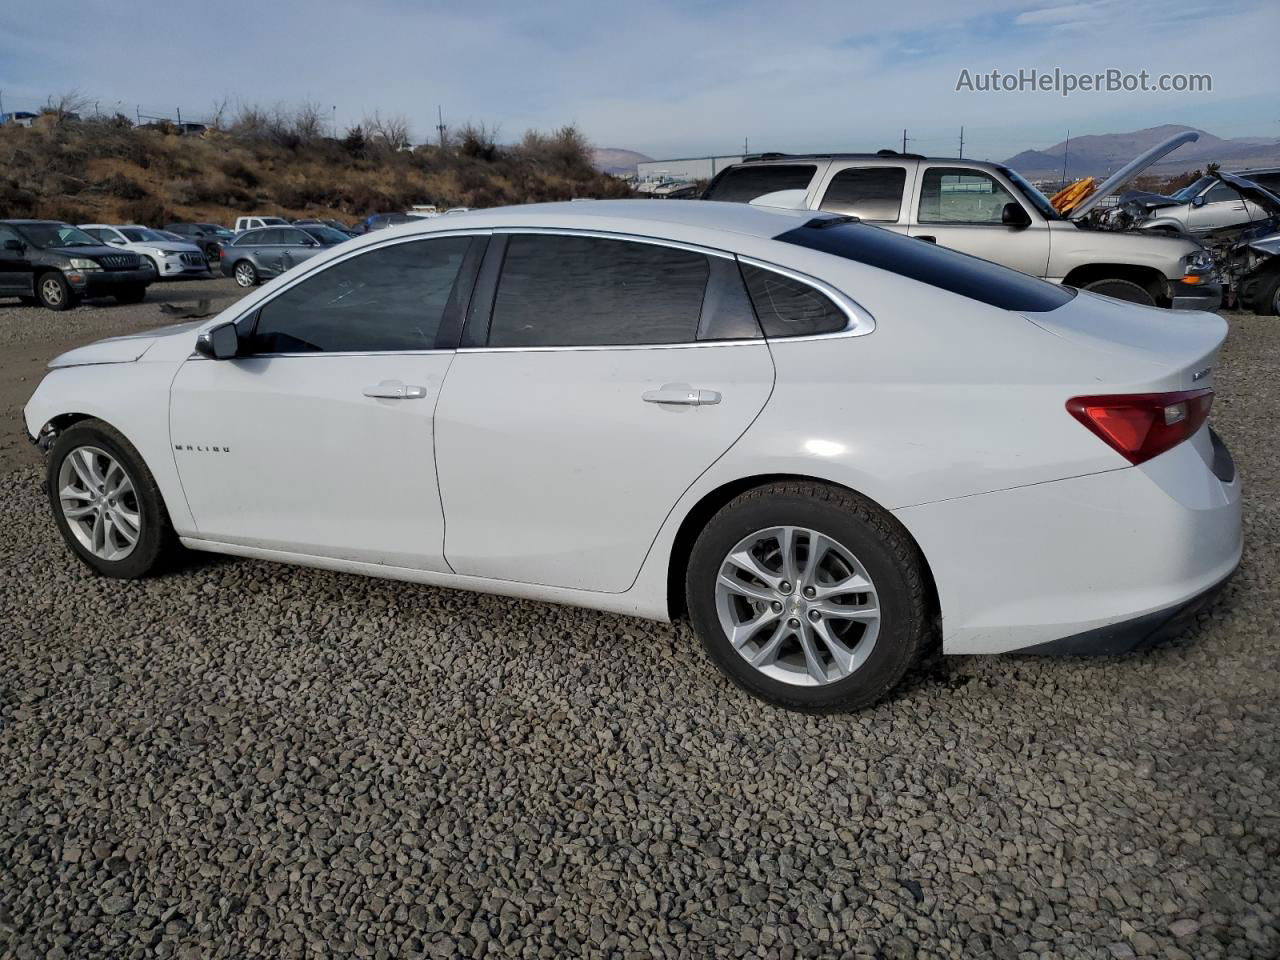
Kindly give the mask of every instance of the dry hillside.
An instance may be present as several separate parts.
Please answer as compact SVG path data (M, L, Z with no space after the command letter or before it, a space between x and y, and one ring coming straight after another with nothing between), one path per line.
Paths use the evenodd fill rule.
M516 146L500 146L484 127L467 127L444 146L408 147L404 127L393 124L351 128L341 140L323 136L304 118L244 112L232 123L203 137L180 137L166 130L136 128L124 117L87 121L45 114L30 128L0 126L0 217L43 217L78 222L137 222L155 226L171 220L205 220L229 224L238 213L255 212L289 216L333 216L346 221L422 203L475 207L587 197L626 196L629 188L592 167L590 146L575 128L567 127L546 135L531 131Z

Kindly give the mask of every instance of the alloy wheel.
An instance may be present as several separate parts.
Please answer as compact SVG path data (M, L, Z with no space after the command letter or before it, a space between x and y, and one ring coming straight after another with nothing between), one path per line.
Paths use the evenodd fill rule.
M61 510L69 528L81 545L96 557L110 561L123 560L131 554L138 543L143 523L136 490L132 480L121 464L110 454L98 447L86 445L74 448L63 459L58 474L58 497Z
M875 586L864 567L846 547L819 531L788 525L760 530L741 540L724 558L716 582L716 606L720 625L735 651L755 669L774 680L798 686L824 685L846 679L864 664L874 648L880 629L881 615Z
M56 306L62 303L63 297L63 289L61 284L53 277L49 277L42 281L41 288L42 295L46 303L50 306Z
M238 284L243 287L248 287L253 286L255 279L255 272L252 266L246 262L242 262L235 267L235 278Z

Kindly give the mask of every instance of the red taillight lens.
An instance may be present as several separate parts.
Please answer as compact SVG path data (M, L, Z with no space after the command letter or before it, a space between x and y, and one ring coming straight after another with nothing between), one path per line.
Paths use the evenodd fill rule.
M1212 389L1176 392L1075 397L1067 402L1067 410L1084 425L1135 465L1155 457L1194 435L1207 420L1213 400Z

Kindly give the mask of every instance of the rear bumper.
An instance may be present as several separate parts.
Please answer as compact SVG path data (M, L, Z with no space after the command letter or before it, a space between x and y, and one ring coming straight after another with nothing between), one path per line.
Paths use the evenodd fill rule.
M1182 280L1168 282L1171 309L1183 310L1215 311L1222 305L1223 293L1222 285L1216 283L1207 283L1187 284Z
M964 654L1015 652L1048 653L1116 652L1143 643L1224 582L1238 565L1243 546L1240 483L1224 447L1208 431L1140 466L893 511L920 544L936 581L942 615L944 653Z

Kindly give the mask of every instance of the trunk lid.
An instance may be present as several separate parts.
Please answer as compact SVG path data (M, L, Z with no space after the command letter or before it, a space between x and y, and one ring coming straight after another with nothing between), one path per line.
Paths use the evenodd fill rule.
M1213 313L1165 310L1133 304L1082 291L1069 303L1051 311L1024 315L1026 319L1044 331L1091 351L1098 351L1123 362L1106 366L1112 371L1106 378L1098 377L1098 392L1172 391L1211 388L1217 352L1227 336L1227 322Z

